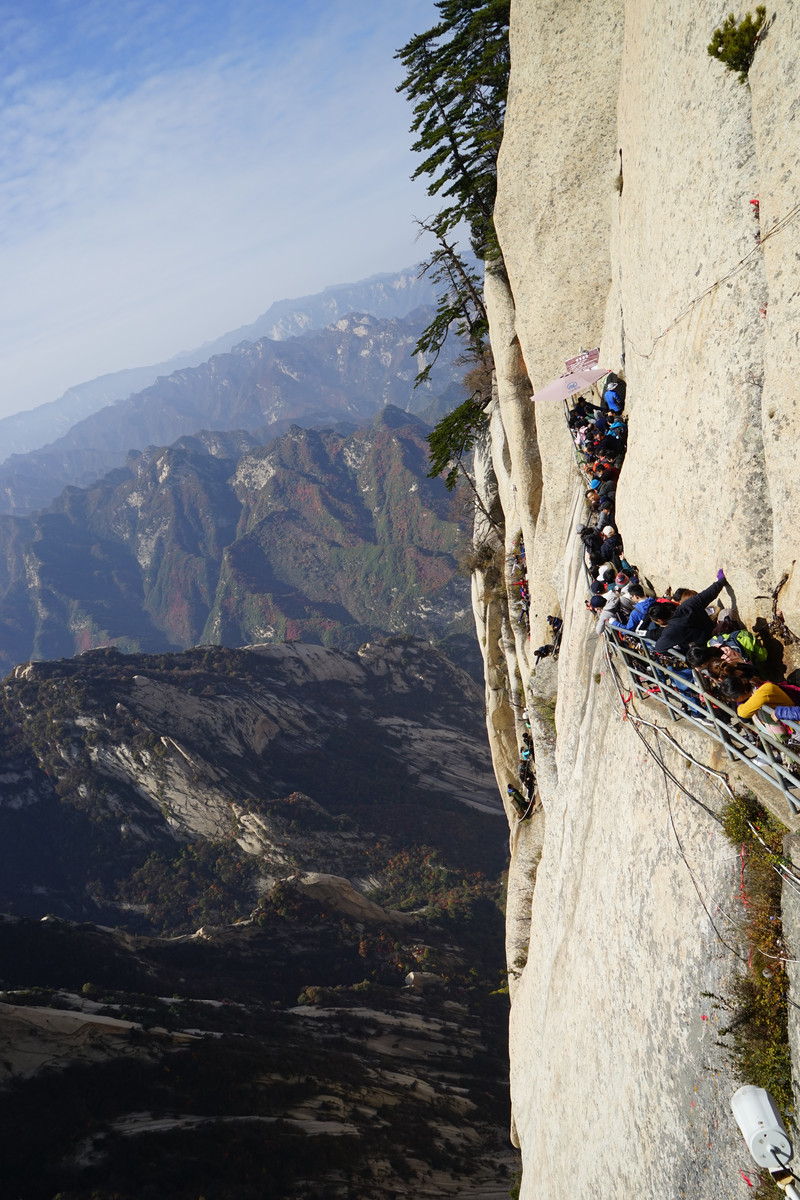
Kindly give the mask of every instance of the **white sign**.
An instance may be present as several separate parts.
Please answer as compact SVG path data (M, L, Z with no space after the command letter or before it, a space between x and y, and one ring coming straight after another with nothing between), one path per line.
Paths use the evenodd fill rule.
M583 351L576 356L565 362L566 371L569 373L590 368L597 365L599 361L599 347L589 351Z

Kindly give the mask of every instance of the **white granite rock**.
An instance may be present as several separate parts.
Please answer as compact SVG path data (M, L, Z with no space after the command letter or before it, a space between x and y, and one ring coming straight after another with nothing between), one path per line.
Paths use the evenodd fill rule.
M524 530L531 592L532 644L545 640L545 615L560 608L565 622L557 682L533 673L529 646L502 636L503 604L476 585L477 609L487 668L490 742L501 786L519 748L509 682L519 677L528 704L557 690L556 734L545 720L532 720L543 814L537 833L514 829L509 880L513 1126L524 1157L522 1200L576 1195L739 1196L749 1164L727 1104L735 1083L726 1052L716 1044L723 1017L703 992L728 993L742 964L720 941L710 920L736 950L738 880L716 819L722 796L714 783L668 748L669 767L706 809L692 803L662 772L626 720L584 608L585 587L574 530L581 517L581 489L561 405L534 402L535 432L524 409L519 353L535 390L561 373L571 354L600 344L602 365L626 371L630 446L619 485L617 516L627 552L657 586L706 586L724 565L744 619L771 614L770 592L789 573L779 601L789 626L800 632L800 582L796 526L800 311L800 17L796 0L777 9L745 87L706 53L711 34L728 9L704 0L514 0L511 35L512 74L504 139L498 166L497 226L511 293L490 278L486 288L497 367L498 398L491 419L490 459L477 473L504 507L507 540ZM700 734L687 737L690 752L716 765L716 749ZM760 227L751 201L760 196Z

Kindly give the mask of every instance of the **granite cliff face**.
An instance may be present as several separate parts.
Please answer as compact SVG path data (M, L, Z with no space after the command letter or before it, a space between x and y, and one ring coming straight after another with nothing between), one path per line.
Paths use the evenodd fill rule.
M513 856L509 883L508 952L517 969L511 1020L513 1129L523 1153L522 1198L574 1195L736 1196L749 1163L727 1105L736 1083L704 992L726 995L742 963L721 943L707 910L721 912L726 940L739 945L739 881L717 819L724 792L655 734L672 781L624 717L584 604L585 587L574 532L582 514L582 493L561 405L530 403L530 394L563 372L566 358L599 343L603 365L626 373L630 444L618 489L617 518L629 557L656 585L705 587L722 564L744 620L771 615L773 588L790 630L800 631L796 449L800 420L795 379L800 365L800 108L795 87L800 53L800 13L793 2L775 12L744 87L705 51L712 31L726 13L711 3L516 0L512 7L510 93L498 174L496 222L508 276L486 278L498 382L488 437L475 465L487 504L504 517L505 541L478 527L490 565L474 577L474 602L486 671L489 733L501 792L515 780L526 704L531 719L543 811L522 825L510 814ZM509 610L508 562L523 534L531 593L531 638ZM546 615L558 612L565 618L561 658L535 669L531 650L547 639ZM676 735L693 756L727 770L700 736Z

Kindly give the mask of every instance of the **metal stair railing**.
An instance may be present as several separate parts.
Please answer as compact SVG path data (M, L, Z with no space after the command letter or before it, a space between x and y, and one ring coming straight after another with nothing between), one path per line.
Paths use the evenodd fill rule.
M651 699L664 705L672 721L685 720L722 745L729 759L739 760L779 790L794 814L800 814L800 755L781 743L758 721L742 721L734 710L707 690L699 672L692 670L692 681L676 673L682 667L675 653L655 655L646 638L640 633L621 630L606 623L603 632L611 659L625 663L633 693L640 699ZM793 732L800 733L800 724L783 721ZM772 716L772 710L766 705L760 711Z

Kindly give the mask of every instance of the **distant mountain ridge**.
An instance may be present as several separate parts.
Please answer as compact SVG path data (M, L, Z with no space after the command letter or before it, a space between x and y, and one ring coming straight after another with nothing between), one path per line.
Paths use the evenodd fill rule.
M458 638L459 654L472 649L468 581L456 572L461 535L443 482L427 478L426 424L390 405L367 428L320 432L295 426L265 447L243 430L186 436L167 448L150 447L87 489L68 488L49 507L32 517L0 516L0 665L5 670L27 659L68 657L94 647L114 644L127 651L187 648L204 641L231 646L295 638L352 649L370 637L406 632L440 640Z
M24 514L46 506L67 485L87 486L124 462L129 451L167 444L203 429L252 431L262 442L296 422L309 427L343 420L358 423L371 418L385 403L419 412L429 408L436 417L460 399L459 343L447 342L427 384L415 390L414 382L418 366L411 354L420 333L430 318L432 309L417 309L407 317L386 319L351 312L328 327L276 342L268 338L239 344L228 354L214 356L199 366L176 371L127 400L106 407L79 422L64 437L28 455L14 455L0 467L0 512Z
M200 365L216 355L227 353L244 340L255 341L263 337L279 340L324 327L350 312L359 311L383 318L404 318L415 309L435 302L435 291L427 276L420 276L418 267L410 267L399 272L378 274L357 282L330 286L319 293L275 302L253 322L192 350L181 352L160 363L113 372L69 388L60 398L31 410L0 419L0 464L13 454L26 454L67 434L72 426L108 405L115 404L152 385L159 377Z

